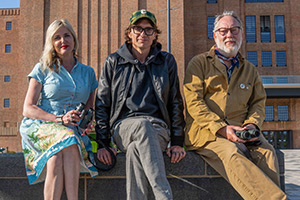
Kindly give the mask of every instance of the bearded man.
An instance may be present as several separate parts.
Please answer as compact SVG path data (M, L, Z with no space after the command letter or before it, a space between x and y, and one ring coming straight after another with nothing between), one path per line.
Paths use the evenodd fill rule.
M184 92L186 103L186 129L185 144L189 150L193 150L202 156L206 161L211 166L231 184L244 199L286 199L286 195L280 188L279 168L277 157L274 149L259 132L265 117L265 106L266 94L260 77L256 67L244 58L239 52L242 42L242 35L243 29L241 21L233 11L225 11L222 15L217 16L214 25L214 39L216 44L208 52L195 56L189 63L185 74L184 87ZM257 134L252 137L238 137L237 132L248 133L252 131Z

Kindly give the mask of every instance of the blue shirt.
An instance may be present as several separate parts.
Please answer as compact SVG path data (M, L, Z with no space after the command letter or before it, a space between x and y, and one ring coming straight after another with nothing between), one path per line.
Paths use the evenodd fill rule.
M77 61L76 64L70 73L62 66L59 73L54 72L47 69L43 71L42 67L42 63L37 63L32 72L28 75L28 79L33 78L43 85L41 90L40 101L38 105L40 108L48 112L56 115L65 113L70 110L75 109L81 102L86 103L89 97L90 93L94 91L97 88L98 84L93 68L82 64Z

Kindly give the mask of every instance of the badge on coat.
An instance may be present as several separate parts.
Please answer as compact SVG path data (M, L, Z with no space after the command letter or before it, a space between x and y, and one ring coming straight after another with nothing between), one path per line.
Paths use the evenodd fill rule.
M242 89L247 89L248 91L249 87L242 83L240 85L241 90Z

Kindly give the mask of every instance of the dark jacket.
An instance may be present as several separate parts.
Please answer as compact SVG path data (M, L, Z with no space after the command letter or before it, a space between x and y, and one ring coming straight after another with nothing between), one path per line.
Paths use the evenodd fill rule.
M125 42L116 52L108 56L105 62L99 79L99 83L95 105L95 114L97 139L99 139L108 145L111 138L110 129L118 119L125 103L134 73L136 69L134 66L140 62L131 54ZM184 138L184 130L183 103L179 88L179 82L177 74L177 65L173 55L166 52L161 51L161 45L158 43L151 51L145 63L148 72L152 78L152 82L163 119L169 127L171 134L171 145L177 145L182 146Z

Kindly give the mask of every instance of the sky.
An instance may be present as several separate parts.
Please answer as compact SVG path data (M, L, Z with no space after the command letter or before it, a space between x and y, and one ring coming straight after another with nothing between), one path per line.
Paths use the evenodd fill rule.
M19 8L20 6L20 0L0 0L0 9L5 8Z

